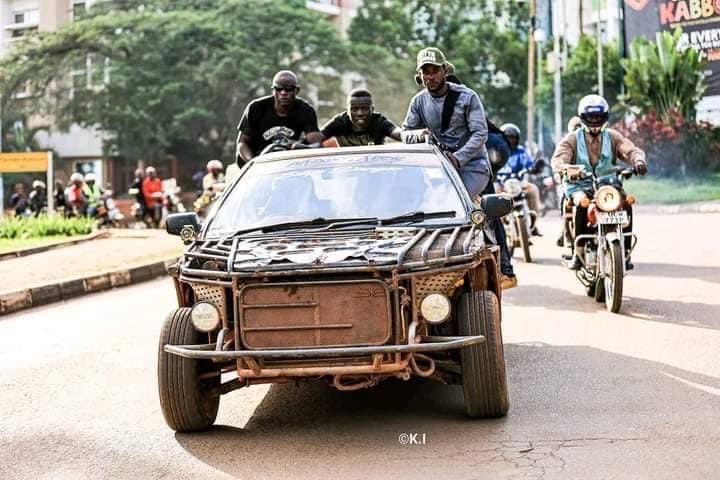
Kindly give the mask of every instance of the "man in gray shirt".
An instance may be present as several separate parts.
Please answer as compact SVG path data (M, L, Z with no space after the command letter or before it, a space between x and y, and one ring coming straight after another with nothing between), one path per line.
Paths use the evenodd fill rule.
M473 199L484 190L490 179L490 171L487 151L485 145L488 133L487 122L483 106L477 94L465 86L446 81L447 65L443 52L436 48L425 48L417 54L417 69L421 81L425 88L412 98L403 125L402 139L406 143L416 143L424 141L430 131L444 145L449 149L448 158L458 170L464 183ZM446 114L442 115L445 108Z

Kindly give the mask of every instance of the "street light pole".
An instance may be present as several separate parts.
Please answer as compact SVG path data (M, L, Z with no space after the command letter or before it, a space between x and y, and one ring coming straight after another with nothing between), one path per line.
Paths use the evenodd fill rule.
M601 16L601 8L603 3L602 0L598 0L597 5L597 29L596 27L597 34L597 60L598 64L597 68L598 76L598 93L600 96L604 96L603 73L603 58L602 39Z
M528 143L532 146L534 136L535 94L535 45L534 34L536 23L536 0L529 0L530 29L528 39L528 78L527 95L528 99L527 108L527 137Z
M564 0L559 1L560 10L555 12L557 21L557 25L553 30L553 45L554 67L554 104L555 108L554 115L555 128L554 136L555 144L559 143L563 136L562 119L562 90L561 73L564 66L560 50L560 24L563 24L562 34L565 35L564 20L565 9Z

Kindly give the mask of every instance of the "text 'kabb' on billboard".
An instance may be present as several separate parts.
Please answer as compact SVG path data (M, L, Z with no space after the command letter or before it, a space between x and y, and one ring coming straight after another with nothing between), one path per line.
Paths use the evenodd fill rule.
M681 42L703 53L708 63L705 71L708 88L705 95L720 95L720 0L624 0L625 34L627 47L636 36L644 36L653 42L657 31L672 31L677 27L681 27L683 34Z

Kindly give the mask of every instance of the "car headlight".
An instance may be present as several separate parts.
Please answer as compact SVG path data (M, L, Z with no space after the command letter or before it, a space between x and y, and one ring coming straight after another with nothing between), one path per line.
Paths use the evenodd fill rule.
M599 188L595 195L595 200L598 207L604 211L613 211L618 209L621 204L621 194L616 188L608 185Z
M521 182L517 179L512 178L505 181L503 186L503 190L509 194L514 197L518 195L522 192L522 186Z
M433 293L426 296L422 301L420 307L422 317L430 324L439 324L445 321L449 318L451 309L450 301L447 296L437 293Z
M190 315L193 326L199 331L204 332L209 332L218 328L220 324L220 313L215 305L208 302L199 302L193 306Z

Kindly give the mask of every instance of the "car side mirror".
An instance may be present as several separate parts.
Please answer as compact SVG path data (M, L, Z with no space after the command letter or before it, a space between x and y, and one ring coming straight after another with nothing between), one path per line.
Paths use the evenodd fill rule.
M481 207L485 214L489 218L500 218L510 213L513 207L513 201L510 196L502 194L498 195L494 194L482 196L481 203Z
M166 230L168 234L180 236L184 243L190 243L195 239L200 230L200 223L197 214L193 212L187 213L176 213L168 215L166 219Z

